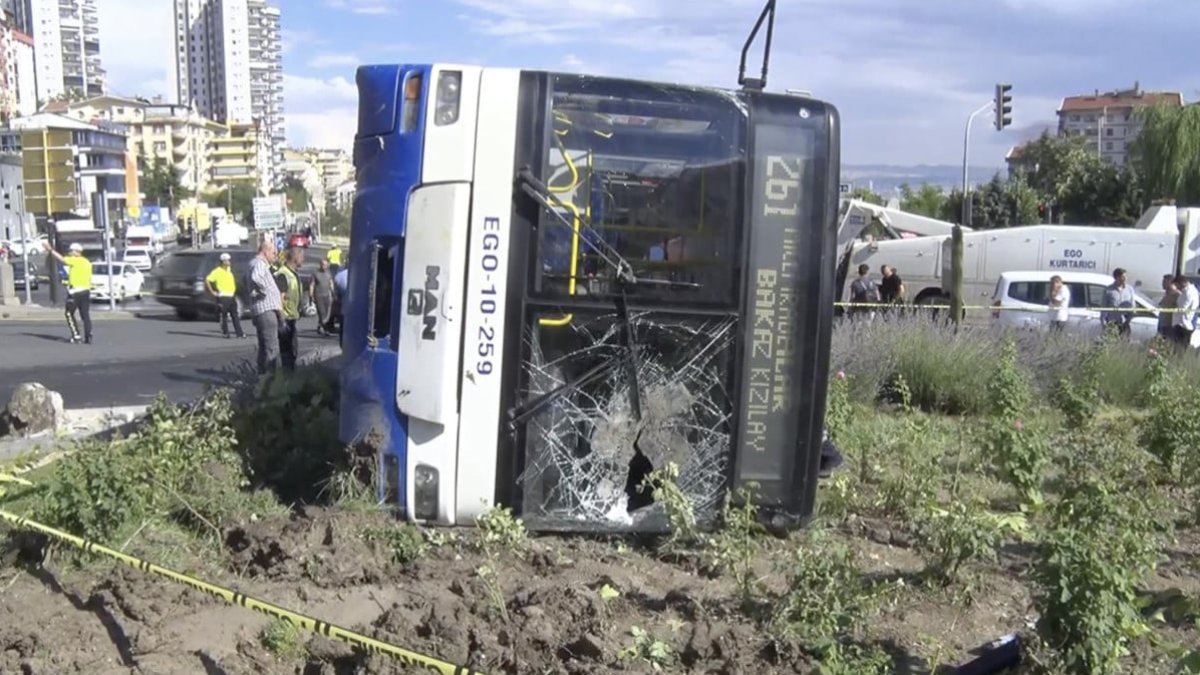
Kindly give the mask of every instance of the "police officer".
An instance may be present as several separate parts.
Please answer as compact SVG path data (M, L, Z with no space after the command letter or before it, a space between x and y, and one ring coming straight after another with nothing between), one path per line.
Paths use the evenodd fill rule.
M77 243L70 244L68 256L64 256L54 249L48 241L44 243L45 250L67 268L67 296L65 306L67 324L71 334L70 343L77 343L81 342L79 326L75 316L77 310L83 325L83 342L89 344L93 343L92 321L90 316L92 276L92 262L82 255L82 246Z
M298 354L298 340L297 323L300 317L300 305L302 298L302 290L298 272L303 263L304 250L300 247L291 247L286 250L282 264L275 269L275 277L282 299L282 320L279 330L280 356L284 370L295 371Z
M221 263L211 271L205 279L206 289L217 299L219 316L222 333L226 340L230 338L229 321L231 318L236 336L240 339L246 337L241 325L236 296L237 286L236 279L231 267L231 256L227 253L222 253L219 258Z

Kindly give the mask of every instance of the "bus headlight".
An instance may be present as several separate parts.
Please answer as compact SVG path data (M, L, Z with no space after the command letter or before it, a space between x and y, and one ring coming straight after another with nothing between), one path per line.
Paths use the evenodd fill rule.
M437 85L437 94L435 117L435 125L440 126L450 125L458 120L461 95L462 75L461 71L441 71L439 75Z
M438 508L439 474L436 468L422 464L418 464L415 471L414 480L414 516L416 520L435 521L438 516Z

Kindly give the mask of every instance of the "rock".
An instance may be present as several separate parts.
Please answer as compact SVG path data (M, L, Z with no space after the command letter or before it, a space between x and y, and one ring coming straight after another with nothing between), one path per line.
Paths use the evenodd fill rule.
M3 424L0 425L5 433L12 435L30 436L45 431L56 431L64 422L63 397L57 392L48 389L39 383L22 383L15 389L3 415Z

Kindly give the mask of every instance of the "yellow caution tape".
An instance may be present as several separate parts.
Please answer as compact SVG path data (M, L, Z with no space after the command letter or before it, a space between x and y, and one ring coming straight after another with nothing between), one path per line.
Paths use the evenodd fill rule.
M844 302L834 302L835 307L866 309L951 309L951 305L945 304L902 304L880 303L856 303ZM1174 313L1195 312L1200 310L1187 310L1175 308L1156 308L1134 307L1115 308L1105 307L1068 307L1068 309L1084 309L1097 312L1128 313L1149 312L1153 311L1170 314ZM962 310L1016 311L1035 313L1043 312L1048 314L1051 310L1047 307L997 306L992 305L963 305Z
M180 573L5 511L0 510L0 519L22 529L34 530L69 544L88 553L106 556L145 573L152 574L178 582L207 595L287 622L308 631L347 643L368 653L386 654L395 658L404 664L428 672L446 675L484 675L478 671L404 649L349 630L213 584Z

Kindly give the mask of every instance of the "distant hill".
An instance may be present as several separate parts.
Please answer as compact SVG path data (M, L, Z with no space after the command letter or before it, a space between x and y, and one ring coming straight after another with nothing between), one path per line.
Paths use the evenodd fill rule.
M854 188L870 186L876 192L886 197L894 196L901 184L907 183L914 188L925 183L940 186L947 190L961 186L962 178L962 165L920 165L912 166L843 164L841 168L841 182L852 184ZM998 167L970 167L969 178L973 185L990 181L997 172L1005 173L1005 169Z

